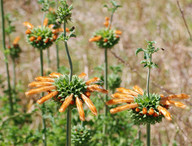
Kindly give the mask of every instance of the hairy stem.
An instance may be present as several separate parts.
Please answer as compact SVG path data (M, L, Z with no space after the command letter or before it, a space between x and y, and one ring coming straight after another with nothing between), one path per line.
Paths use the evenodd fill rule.
M50 68L50 50L51 49L47 48L47 56L48 68Z
M68 107L67 116L67 144L65 145L70 146L71 146L71 106ZM66 52L67 54L70 67L70 82L72 80L72 76L73 70L72 62L69 51L68 47L67 42L65 39L66 35L66 22L64 22L64 27L63 25L64 29L64 37L65 43L64 41Z
M146 125L147 137L147 146L150 146L150 124L148 124ZM149 87L150 79L150 75L151 67L148 67L148 71L147 80L147 84L146 89L147 87L147 93L149 99ZM152 61L152 55L149 56L150 61L150 65Z
M57 64L57 71L59 72L60 63L59 52L59 46L56 42L56 52Z
M106 48L105 47L104 56L105 54L104 68L104 86L107 91L108 88L108 60L107 55L108 51L107 53L108 49ZM103 127L103 134L106 135L107 131L107 126L104 122ZM108 111L107 105L105 105L104 110L105 118L107 115L107 109ZM108 100L108 96L106 93L105 98L105 102ZM105 145L105 140L103 140L103 145Z
M16 64L15 59L12 59L13 67L13 87L14 97L13 95L14 99L13 99L15 103L16 101Z
M1 19L2 25L2 40L4 52L4 56L6 69L7 77L8 93L9 99L10 111L10 115L13 115L14 113L13 101L12 97L11 88L10 80L9 69L8 60L6 52L7 51L5 43L5 33L4 18L4 13L3 4L3 0L1 0L1 15L2 21Z
M47 139L46 132L47 132L46 125L45 113L46 115L45 111L45 107L46 109L44 102L41 108L42 115L43 129L43 145L46 146L47 144ZM41 76L43 76L43 51L41 48L40 53L40 58L41 72ZM42 95L40 96L43 96L43 92Z

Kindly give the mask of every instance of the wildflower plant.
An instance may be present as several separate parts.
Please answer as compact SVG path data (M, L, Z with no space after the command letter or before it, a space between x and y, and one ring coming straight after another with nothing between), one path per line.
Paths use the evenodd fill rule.
M182 109L186 108L186 105L178 101L171 100L174 99L186 99L190 97L186 94L172 95L166 96L154 93L150 93L149 90L150 71L152 67L157 67L157 63L156 65L153 61L152 63L152 57L153 53L157 52L159 49L154 47L154 41L147 41L148 44L146 49L138 48L136 52L137 55L140 51L144 53L144 60L140 62L142 63L140 64L144 64L144 67L148 67L147 84L146 92L145 90L144 92L140 87L136 86L133 87L133 90L129 89L122 88L117 88L117 93L111 95L114 98L105 103L108 105L113 105L125 103L123 104L126 104L112 109L110 111L112 114L129 109L131 109L131 118L133 119L134 123L138 125L142 124L147 125L147 145L149 146L150 144L150 124L154 124L158 122L161 122L164 116L167 120L171 120L171 114L168 112L169 106L173 105Z
M90 99L90 96L92 92L97 91L103 93L108 93L108 91L102 88L104 87L101 86L96 84L100 79L96 77L89 80L85 82L82 78L86 75L83 73L78 76L74 75L73 74L71 82L70 80L70 76L68 75L57 73L52 73L47 77L40 76L34 79L36 80L36 81L29 84L29 87L38 87L30 90L24 94L28 95L27 96L40 93L43 92L48 92L48 94L42 97L38 100L37 99L37 103L41 104L48 100L52 98L55 102L56 101L60 106L59 112L64 112L70 104L71 105L76 105L79 113L80 119L80 120L84 121L85 119L85 115L83 109L83 103L87 103L86 104L94 115L97 115L97 111L95 107Z

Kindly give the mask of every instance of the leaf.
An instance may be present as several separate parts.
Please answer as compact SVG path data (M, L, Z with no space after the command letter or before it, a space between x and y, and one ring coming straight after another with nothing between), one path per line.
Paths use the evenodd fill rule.
M136 55L140 52L144 52L144 49L140 48L137 48L137 49L135 53Z

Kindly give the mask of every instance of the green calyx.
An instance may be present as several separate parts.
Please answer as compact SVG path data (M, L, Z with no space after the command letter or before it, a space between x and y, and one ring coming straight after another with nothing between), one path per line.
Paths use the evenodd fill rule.
M163 115L160 114L157 108L160 104L160 99L161 99L160 95L156 94L151 94L150 93L149 98L145 92L144 95L138 95L138 97L135 97L134 101L139 105L137 109L133 109L131 113L131 117L134 122L137 125L144 124L154 124L158 122L158 123L162 121ZM153 112L151 110L152 108ZM146 114L145 112L146 110Z
M50 28L45 26L40 26L42 27L37 27L32 29L30 34L27 34L27 39L28 43L32 45L32 46L41 50L41 49L45 49L50 47L53 44L54 38L53 39L54 34L53 34L51 29Z
M55 12L51 11L50 11L46 14L46 18L48 18L48 25L53 24L54 25L53 28L55 29L60 28L61 24L62 23L57 22L57 14Z
M9 48L9 52L12 59L16 59L19 58L21 51L21 49L19 45L17 44L18 45L13 45L13 46Z
M72 138L71 136L72 140L72 143L76 146L85 146L90 144L91 135L91 131L85 126L82 126L78 125L80 126L75 126L72 130Z
M66 1L67 0L62 0L60 1L61 5L60 8L59 6L56 12L58 20L59 23L66 22L70 21L71 19L72 13L71 9L72 11L73 7L72 5L69 6Z
M74 75L73 74L72 79L70 83L70 76L68 75L63 75L58 78L56 78L54 84L57 88L57 90L59 93L56 98L55 100L60 102L58 103L60 103L64 101L66 97L71 96L69 95L73 94L73 98L74 100L72 101L75 101L76 96L77 97L81 99L83 101L80 96L81 94L86 92L87 91L87 87L84 80L80 78L76 75Z
M110 49L115 45L117 44L120 39L119 35L115 34L115 30L111 29L102 29L98 31L97 31L94 36L101 36L102 38L98 41L96 41L96 45L101 48L106 48Z

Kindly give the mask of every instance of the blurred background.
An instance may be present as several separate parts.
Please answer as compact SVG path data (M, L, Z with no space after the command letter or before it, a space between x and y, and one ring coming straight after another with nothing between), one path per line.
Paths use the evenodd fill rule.
M118 2L122 7L118 9L114 16L113 23L113 27L123 31L119 42L108 54L109 66L118 66L123 70L119 74L122 81L120 86L130 88L134 85L138 85L145 89L146 82L147 70L139 63L142 59L142 55L135 56L135 52L138 47L146 48L146 40L151 41L156 41L156 47L162 48L159 53L154 55L153 59L160 67L152 70L151 77L150 91L167 95L185 93L190 95L192 91L192 41L184 23L183 19L176 0L163 0L159 1L149 0L119 0ZM38 50L30 46L26 41L25 33L26 29L22 23L27 20L35 26L42 24L43 13L41 10L41 5L35 0L4 0L4 8L5 14L10 13L15 20L13 23L17 31L10 36L12 41L17 36L22 37L19 43L22 50L20 57L17 61L16 67L17 83L17 112L17 122L18 124L14 126L13 122L7 120L9 110L8 100L4 94L7 85L2 43L0 43L1 52L0 53L0 81L1 85L0 92L0 123L4 125L0 130L0 143L7 145L31 145L35 144L40 145L41 141L41 132L38 131L39 125L41 126L41 115L39 107L35 102L39 97L35 96L27 99L23 93L28 90L27 86L29 82L33 81L35 77L40 75L40 62ZM102 67L104 60L104 51L88 41L92 36L94 32L102 27L106 16L110 18L110 13L102 6L108 2L107 0L74 0L68 2L73 3L73 8L72 21L67 25L75 26L77 38L71 38L68 42L74 68L74 74L87 73L88 77L99 76L103 74ZM165 119L160 123L151 126L151 135L152 145L158 145L169 146L176 145L187 146L192 145L192 108L191 98L184 101L189 107L184 110L172 107L170 111L174 119L170 122ZM59 114L56 109L52 110L56 103L47 102L47 123L50 134L49 137L49 145L62 145L65 141L65 122L66 113ZM116 123L112 123L110 128L113 129L116 134L109 136L108 145L138 145L135 143L137 136L137 126L133 125L127 111L119 114L121 120L125 120L119 128L115 131ZM92 136L92 145L102 145L95 142L102 139L99 131L102 124L97 120L103 117L93 117L87 108L87 125L93 131ZM191 13L192 7L192 0L179 0L183 12L190 31L192 31L192 17ZM44 67L45 73L49 71L56 71L56 53L55 44L50 47L50 54L51 63L49 68L46 57L46 51L44 51ZM61 72L68 72L69 67L66 54L63 43L59 41ZM103 104L100 104L101 100L93 97L97 108L103 113L102 108ZM145 126L141 126L143 146L145 143L146 130ZM77 111L75 111L73 117L73 126L79 122ZM11 60L9 60L9 67L11 79L13 72ZM25 129L30 129L27 134ZM8 44L8 37L5 42ZM114 73L110 70L110 74ZM130 140L127 143L126 139ZM122 128L126 123L127 125ZM95 123L96 129L93 123Z

